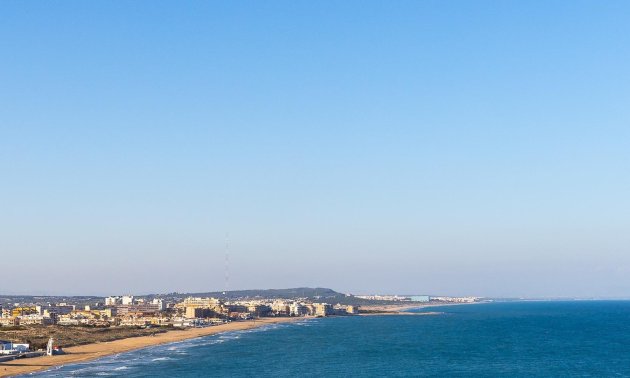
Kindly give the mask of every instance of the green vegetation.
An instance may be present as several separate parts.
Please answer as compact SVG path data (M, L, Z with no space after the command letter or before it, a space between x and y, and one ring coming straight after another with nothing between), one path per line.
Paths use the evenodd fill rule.
M175 328L169 327L152 327L148 328L132 327L113 327L105 328L78 326L63 326L51 325L49 326L7 327L0 327L0 339L5 340L10 340L17 343L30 343L32 349L45 349L48 339L52 336L55 340L55 344L63 347L67 347L92 343L97 342L104 342L133 337L152 335L165 332Z

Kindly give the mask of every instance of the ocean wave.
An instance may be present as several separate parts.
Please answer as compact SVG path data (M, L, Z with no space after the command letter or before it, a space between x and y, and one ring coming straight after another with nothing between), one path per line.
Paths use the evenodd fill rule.
M156 357L158 358L154 358L150 361L163 361L172 360L172 358L168 357Z
M46 372L35 373L34 376L63 377L74 376L78 377L93 376L109 376L124 377L131 371L148 368L152 364L158 364L164 361L185 359L187 355L196 354L192 350L205 347L209 348L226 343L236 342L245 338L250 334L272 331L296 326L307 326L313 321L299 321L288 323L265 324L259 327L242 330L229 331L160 345L153 346L133 351L119 353L91 361L52 368Z

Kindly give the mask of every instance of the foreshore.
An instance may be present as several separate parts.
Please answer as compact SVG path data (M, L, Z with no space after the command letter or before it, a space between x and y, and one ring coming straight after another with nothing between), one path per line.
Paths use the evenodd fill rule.
M363 315L406 315L413 314L415 315L432 314L436 313L414 313L408 312L408 310L415 309L438 307L456 306L463 305L468 305L482 303L487 303L485 302L462 302L458 303L423 303L407 304L385 305L367 305L361 306L362 310L372 311L375 313L368 313Z
M152 336L145 336L122 339L109 342L96 343L67 348L64 355L46 356L19 359L0 363L0 377L14 376L47 370L59 366L87 361L111 355L157 345L225 332L249 329L277 323L296 321L305 318L286 318L263 318L254 320L234 322L220 325L202 328L193 328L183 331L170 331Z

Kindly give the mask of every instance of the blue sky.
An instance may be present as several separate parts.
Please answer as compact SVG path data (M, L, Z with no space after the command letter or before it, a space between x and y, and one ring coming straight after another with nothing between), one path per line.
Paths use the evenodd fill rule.
M0 3L0 232L2 293L100 294L222 290L225 232L230 234L230 288L324 286L352 293L417 293L501 296L630 296L629 176L630 150L630 4L622 1L518 1L176 2L33 2L5 1Z

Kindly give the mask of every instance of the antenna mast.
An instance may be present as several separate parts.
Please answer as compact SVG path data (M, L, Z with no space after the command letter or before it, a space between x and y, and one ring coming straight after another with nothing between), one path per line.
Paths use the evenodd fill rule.
M228 283L229 285L229 233L226 233L225 240L225 262L224 260L225 278L223 295L227 295L228 290L229 288Z

